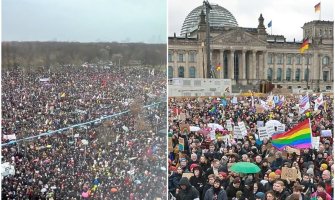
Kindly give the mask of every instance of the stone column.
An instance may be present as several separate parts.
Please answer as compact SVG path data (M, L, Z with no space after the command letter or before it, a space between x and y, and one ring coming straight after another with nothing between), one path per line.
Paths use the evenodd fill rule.
M219 72L219 77L217 77L222 79L224 76L223 77L224 63L224 58L223 60L224 53L224 49L221 49L220 52L220 56L219 60L221 68L221 70Z
M230 57L228 65L228 75L233 81L234 79L234 54L236 52L232 49L230 49Z
M243 76L241 76L244 81L246 78L246 51L244 50L242 50L242 64L241 69L242 67L241 75Z
M259 69L257 69L256 62L257 64L256 59L256 53L258 53L254 50L253 52L252 50L252 65L250 75L251 75L251 79L257 79L261 78L259 77L260 73ZM258 74L258 78L257 76Z
M296 56L298 55L294 54L293 53L292 60L293 64L291 76L291 80L292 82L295 81L296 71Z
M184 72L184 76L185 78L189 78L189 66L190 68L189 63L189 51L185 51L185 61Z
M178 77L178 70L177 55L177 51L174 51L172 55L173 63L174 63L173 66L173 77Z
M282 70L283 68L282 78L282 82L285 81L286 81L286 59L288 54L283 54L283 66Z
M319 54L319 76L321 82L323 79L322 63L322 54Z
M259 59L258 68L260 72L260 78L258 79L265 79L266 81L267 77L266 73L267 65L267 61L268 53L267 51L263 51L262 55L263 57L263 62L261 66L260 57Z

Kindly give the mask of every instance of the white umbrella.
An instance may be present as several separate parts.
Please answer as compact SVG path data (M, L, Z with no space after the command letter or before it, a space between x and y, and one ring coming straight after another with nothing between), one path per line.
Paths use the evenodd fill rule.
M281 124L282 123L277 120L270 120L266 122L265 125L266 126L272 126L277 127L281 125Z
M190 131L191 131L195 132L200 130L200 128L195 126L190 126Z
M213 129L214 130L218 129L221 130L224 128L220 125L215 123L209 123L208 126L209 127Z

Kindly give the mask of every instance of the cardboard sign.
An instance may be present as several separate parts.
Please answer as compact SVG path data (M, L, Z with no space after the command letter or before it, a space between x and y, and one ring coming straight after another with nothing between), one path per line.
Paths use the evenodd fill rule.
M321 130L321 137L332 137L332 131L330 130Z
M184 142L184 138L179 137L178 139L179 143L179 151L184 151L184 147L185 143Z
M168 150L169 152L173 152L173 148L172 137L169 137L168 140Z
M286 145L285 150L288 151L286 152L291 154L295 152L297 155L300 155L300 150L298 149L293 148L288 146L287 147Z
M187 135L190 131L190 126L187 124L180 124L179 127L181 132L183 133L187 133Z
M185 121L186 119L186 113L180 113L179 118L181 121Z
M298 173L299 174L297 169L295 168L282 167L281 172L281 178L285 180L288 179L291 181L295 181L298 177L299 179L299 177Z
M259 138L262 142L264 138L269 138L269 135L268 135L266 127L260 127L259 126L258 131Z
M256 108L256 113L264 113L264 109L265 110L263 106L261 105L257 105L255 106Z
M260 127L264 127L264 121L257 121L257 127L259 128Z
M193 176L195 175L192 173L184 173L183 172L182 177L187 177L189 179Z

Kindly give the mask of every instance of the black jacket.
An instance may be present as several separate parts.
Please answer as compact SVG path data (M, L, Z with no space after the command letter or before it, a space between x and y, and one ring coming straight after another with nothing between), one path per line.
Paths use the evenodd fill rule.
M181 185L186 185L186 189L185 190L181 189L179 189L179 193L176 195L176 199L179 200L193 200L197 198L199 198L199 193L196 188L191 185L187 177L182 177L179 183L179 187Z

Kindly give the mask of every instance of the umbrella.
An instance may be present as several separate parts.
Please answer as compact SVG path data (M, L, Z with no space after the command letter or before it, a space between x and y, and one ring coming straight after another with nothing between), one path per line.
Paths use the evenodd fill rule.
M276 127L282 125L280 124L282 123L277 120L270 120L266 122L265 125L266 126L272 126Z
M197 131L202 130L198 127L194 126L190 126L190 131L196 132Z
M238 173L250 174L254 174L260 172L261 169L256 165L252 163L248 162L240 162L233 164L230 169L232 171Z
M208 123L208 127L212 128L214 130L218 129L221 130L223 129L222 125L221 125L214 123Z

